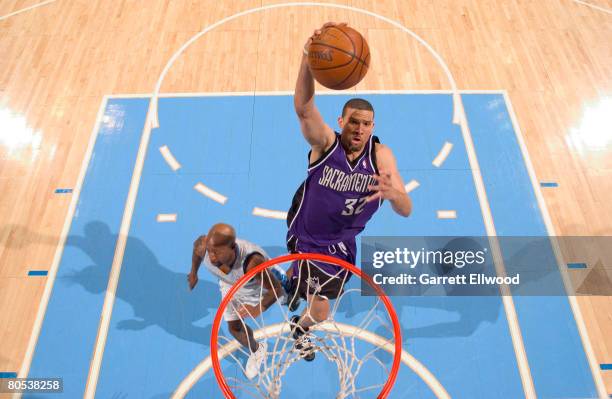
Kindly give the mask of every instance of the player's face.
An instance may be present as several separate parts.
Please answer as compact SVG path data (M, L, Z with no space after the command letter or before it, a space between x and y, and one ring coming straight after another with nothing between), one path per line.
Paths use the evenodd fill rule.
M235 251L233 246L227 245L215 245L214 240L210 239L207 244L207 250L210 260L213 265L217 267L221 267L224 265L228 266L232 265L235 259Z
M341 129L341 140L344 147L350 152L359 152L363 150L371 135L374 127L373 112L368 110L359 110L351 108L348 108L344 116L339 118L338 122Z

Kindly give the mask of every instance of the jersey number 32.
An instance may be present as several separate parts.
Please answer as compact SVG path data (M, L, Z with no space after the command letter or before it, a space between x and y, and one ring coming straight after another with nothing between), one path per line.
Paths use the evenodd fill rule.
M345 199L345 208L341 214L347 216L360 214L364 209L366 202L366 197L355 199Z

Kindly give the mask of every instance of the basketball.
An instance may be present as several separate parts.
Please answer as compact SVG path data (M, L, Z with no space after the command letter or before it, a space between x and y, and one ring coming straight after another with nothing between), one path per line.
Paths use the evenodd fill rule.
M329 89L340 90L351 88L361 81L368 71L370 60L370 53L368 44L359 32L345 25L325 27L319 36L312 41L308 48L308 61L310 69L315 79L321 84Z

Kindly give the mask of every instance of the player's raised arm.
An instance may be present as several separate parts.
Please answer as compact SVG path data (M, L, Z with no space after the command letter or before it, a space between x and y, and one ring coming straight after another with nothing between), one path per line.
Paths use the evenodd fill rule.
M304 46L304 52L301 62L294 95L294 104L296 113L299 119L302 133L307 141L315 151L322 152L332 144L335 138L333 130L324 121L315 104L314 99L315 89L314 78L309 68L308 62L307 49L314 37L320 34L320 28L313 33ZM323 27L332 26L336 24L328 21Z
M397 168L395 157L389 147L381 144L376 144L376 155L379 172L379 176L374 176L377 181L377 184L368 187L376 193L368 197L368 202L382 198L390 201L393 209L398 214L406 217L409 216L412 210L412 202L405 190L405 186Z

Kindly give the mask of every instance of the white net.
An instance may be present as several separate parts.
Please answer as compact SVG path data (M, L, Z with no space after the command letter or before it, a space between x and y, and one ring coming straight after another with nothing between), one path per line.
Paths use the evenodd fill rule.
M267 347L257 375L250 380L245 376L247 359L253 355L247 346L238 345L238 351L230 352L221 364L226 381L236 396L273 399L282 398L310 397L306 390L317 385L302 376L313 376L313 366L320 375L329 376L333 370L338 378L331 384L337 387L336 399L376 397L389 378L392 364L393 328L389 314L379 297L362 297L358 277L348 279L344 268L331 279L320 283L309 275L307 279L298 277L295 281L305 281L318 293L325 290L327 284L339 284L341 294L336 299L329 302L330 310L327 320L312 327L296 341L294 334L296 327L290 321L292 315L285 303L295 299L300 289L298 284L295 297L287 298L285 291L271 290L276 300L274 304L266 310L260 300L267 291L263 284L267 278L267 287L275 287L274 281L282 278L277 269L274 273L268 268L260 274L258 298L244 296L239 289L228 303L228 307L237 315L244 329L250 328L255 331L254 337L259 344ZM257 302L260 314L255 317L241 317L239 309ZM224 332L222 327L218 339L219 347L234 342L234 337ZM312 302L303 302L295 314L309 316ZM314 266L308 262L308 267L300 268L300 272L309 273ZM303 358L314 354L316 360L309 363ZM295 391L298 380L299 396Z

